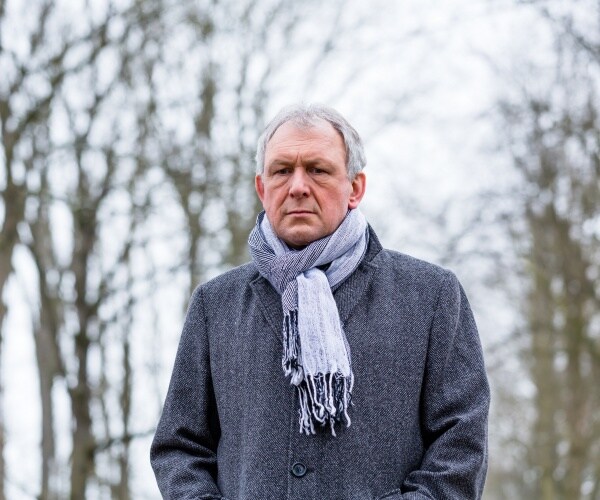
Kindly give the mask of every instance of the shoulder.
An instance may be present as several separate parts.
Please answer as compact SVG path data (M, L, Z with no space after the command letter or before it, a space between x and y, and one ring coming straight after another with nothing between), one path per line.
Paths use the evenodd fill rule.
M450 270L443 267L394 250L382 249L371 261L371 265L375 267L373 286L380 291L384 291L383 295L377 294L378 300L386 300L397 305L401 303L413 310L433 312L443 305L455 310L461 305L462 288L455 274Z
M252 282L260 278L258 271L253 263L249 263L236 267L205 282L197 286L192 295L189 305L190 309L202 308L206 311L213 311L216 309L238 307L244 299L244 297L251 294L250 285Z
M443 283L456 280L455 275L450 271L440 266L397 251L383 248L376 233L371 226L369 229L369 246L363 264L367 266L372 266L379 271L377 274L380 279L391 281L405 285L414 284L419 284L426 287L439 288Z
M464 318L469 318L475 328L469 301L462 285L454 272L441 266L392 250L382 249L375 259L383 277L381 283L386 283L386 280L391 280L386 284L392 287L395 292L405 297L417 298L413 303L414 307L424 307L439 314L445 324L456 324L461 314L465 314Z
M382 270L382 274L394 280L400 280L405 283L419 283L425 286L432 286L437 288L446 283L452 283L457 281L456 277L453 272L443 267L397 251L386 249L382 249L371 262L376 267Z
M208 290L215 291L219 289L234 287L239 287L240 285L247 284L257 277L259 274L257 269L253 263L249 262L225 272L200 285L201 288Z
M253 263L250 262L237 267L230 270L213 278L208 281L197 286L192 295L190 302L192 304L198 304L202 302L209 302L213 304L221 304L229 303L249 288L250 283L259 277L259 273Z
M374 230L370 227L370 238L368 250L362 264L359 268L359 273L363 278L371 281L371 294L376 296L377 300L392 301L402 300L407 302L411 308L424 309L435 309L438 305L441 297L446 295L455 296L460 293L460 284L453 272L439 265L431 263L398 251L383 248Z

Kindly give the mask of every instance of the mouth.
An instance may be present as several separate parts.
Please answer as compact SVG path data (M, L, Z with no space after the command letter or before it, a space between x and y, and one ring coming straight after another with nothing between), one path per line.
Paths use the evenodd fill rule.
M304 210L295 210L287 212L287 215L298 216L303 216L312 215L313 213L312 211Z

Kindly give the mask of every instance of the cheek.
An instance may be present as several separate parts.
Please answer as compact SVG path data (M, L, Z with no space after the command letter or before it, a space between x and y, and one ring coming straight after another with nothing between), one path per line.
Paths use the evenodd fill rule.
M348 209L348 199L343 194L338 192L336 195L331 195L328 199L323 211L328 225L334 229L338 226L345 216Z
M339 211L345 214L349 207L350 198L351 194L351 189L342 189L336 193L335 197L331 196L331 204L336 203L335 204Z
M283 199L281 195L281 191L279 190L271 190L265 200L271 208L276 208L279 204L280 206Z
M269 218L272 221L277 217L282 204L282 200L276 191L272 191L270 190L265 192L262 202L263 207Z

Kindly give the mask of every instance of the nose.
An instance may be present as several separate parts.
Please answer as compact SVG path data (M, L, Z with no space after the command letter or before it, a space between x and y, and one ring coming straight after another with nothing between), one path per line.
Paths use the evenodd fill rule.
M308 197L310 192L309 179L307 174L303 168L295 168L290 180L289 195L293 198L297 198Z

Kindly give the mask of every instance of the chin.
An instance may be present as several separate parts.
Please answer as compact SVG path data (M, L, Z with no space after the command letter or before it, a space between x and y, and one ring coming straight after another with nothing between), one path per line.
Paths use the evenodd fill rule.
M299 248L304 247L316 240L320 238L319 236L315 236L310 234L300 234L297 233L293 234L285 235L280 239L283 239L290 247L295 248Z

